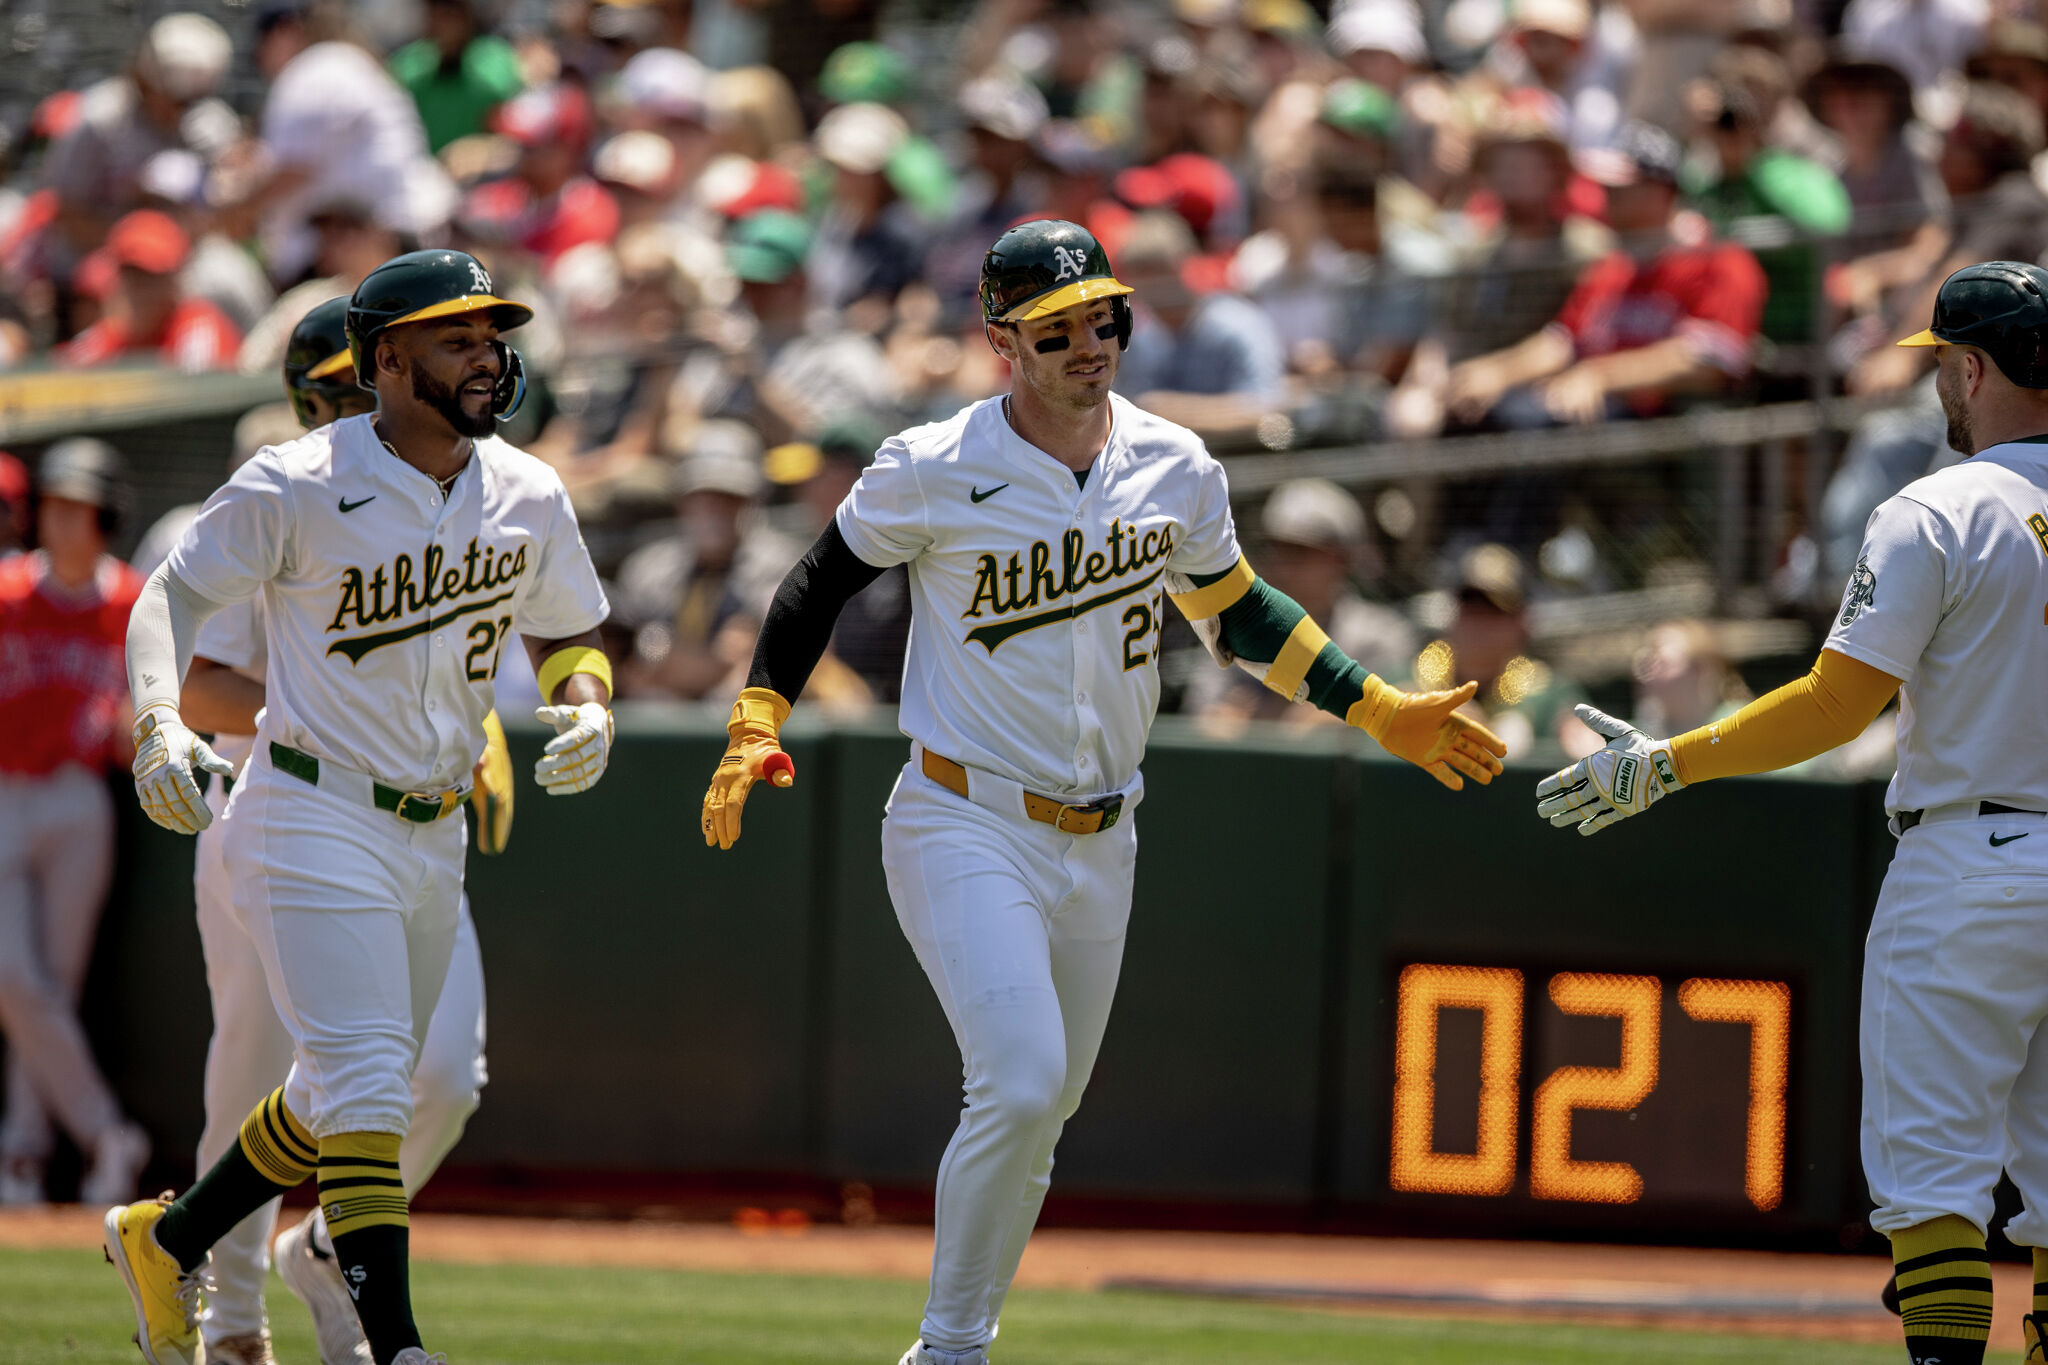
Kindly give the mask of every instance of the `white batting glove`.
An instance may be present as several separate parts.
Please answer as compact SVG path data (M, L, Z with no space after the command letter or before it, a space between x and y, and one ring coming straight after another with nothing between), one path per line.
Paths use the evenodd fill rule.
M1669 793L1686 785L1678 777L1669 742L1651 737L1587 704L1574 707L1578 719L1609 741L1602 749L1542 780L1537 787L1537 814L1559 829L1575 825L1585 837L1644 810Z
M145 813L155 823L174 832L193 835L209 827L213 818L196 783L195 770L232 777L233 767L184 724L175 708L160 702L148 706L134 721L135 755L132 768L138 799Z
M535 767L535 779L551 796L583 792L595 784L606 769L613 738L613 723L610 709L600 703L590 702L575 706L545 706L537 710L536 719L554 726L559 734L544 747L544 754Z

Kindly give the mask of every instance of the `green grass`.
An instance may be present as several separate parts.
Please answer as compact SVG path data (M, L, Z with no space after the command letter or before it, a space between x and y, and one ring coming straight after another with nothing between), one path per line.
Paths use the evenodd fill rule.
M447 1351L452 1365L892 1365L914 1336L923 1288L899 1281L579 1268L483 1267L425 1264L416 1268L415 1301L433 1349ZM1139 1294L1025 1290L1011 1296L996 1365L1356 1365L1675 1365L1714 1362L1748 1365L1892 1365L1899 1348L1563 1326L1393 1318ZM127 1341L133 1319L116 1275L94 1251L0 1252L0 1365L132 1365L141 1358ZM306 1314L273 1277L271 1301L281 1365L318 1365Z

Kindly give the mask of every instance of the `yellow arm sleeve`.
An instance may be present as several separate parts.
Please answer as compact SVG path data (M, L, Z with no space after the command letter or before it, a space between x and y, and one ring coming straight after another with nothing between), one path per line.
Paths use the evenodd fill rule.
M1670 744L1679 777L1688 785L1715 778L1775 770L1796 764L1840 745L1863 733L1902 684L1900 679L1833 650L1823 650L1810 674L1755 700L1730 717L1678 736Z

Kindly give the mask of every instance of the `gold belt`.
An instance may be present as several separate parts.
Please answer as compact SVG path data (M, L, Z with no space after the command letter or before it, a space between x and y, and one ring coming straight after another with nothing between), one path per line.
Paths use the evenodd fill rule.
M1077 835L1093 834L1112 827L1120 817L1124 802L1124 794L1118 793L1084 805L1064 802L1058 798L1025 791L1022 796L1025 814L1034 821L1051 825L1062 832ZM927 749L923 749L922 768L925 776L963 798L971 799L968 772L964 766Z

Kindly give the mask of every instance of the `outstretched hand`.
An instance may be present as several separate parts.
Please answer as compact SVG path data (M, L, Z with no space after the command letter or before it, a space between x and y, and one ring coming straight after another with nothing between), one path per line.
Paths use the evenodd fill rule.
M1603 748L1542 780L1537 787L1537 814L1559 828L1575 826L1586 837L1645 810L1664 796L1682 788L1668 741L1657 739L1582 702L1573 709L1580 720L1607 741Z
M1391 753L1419 766L1452 791L1462 790L1466 778L1485 786L1504 769L1505 742L1484 724L1456 712L1476 694L1477 683L1469 681L1458 689L1419 693L1397 692L1391 709L1374 716L1374 723L1366 728Z

